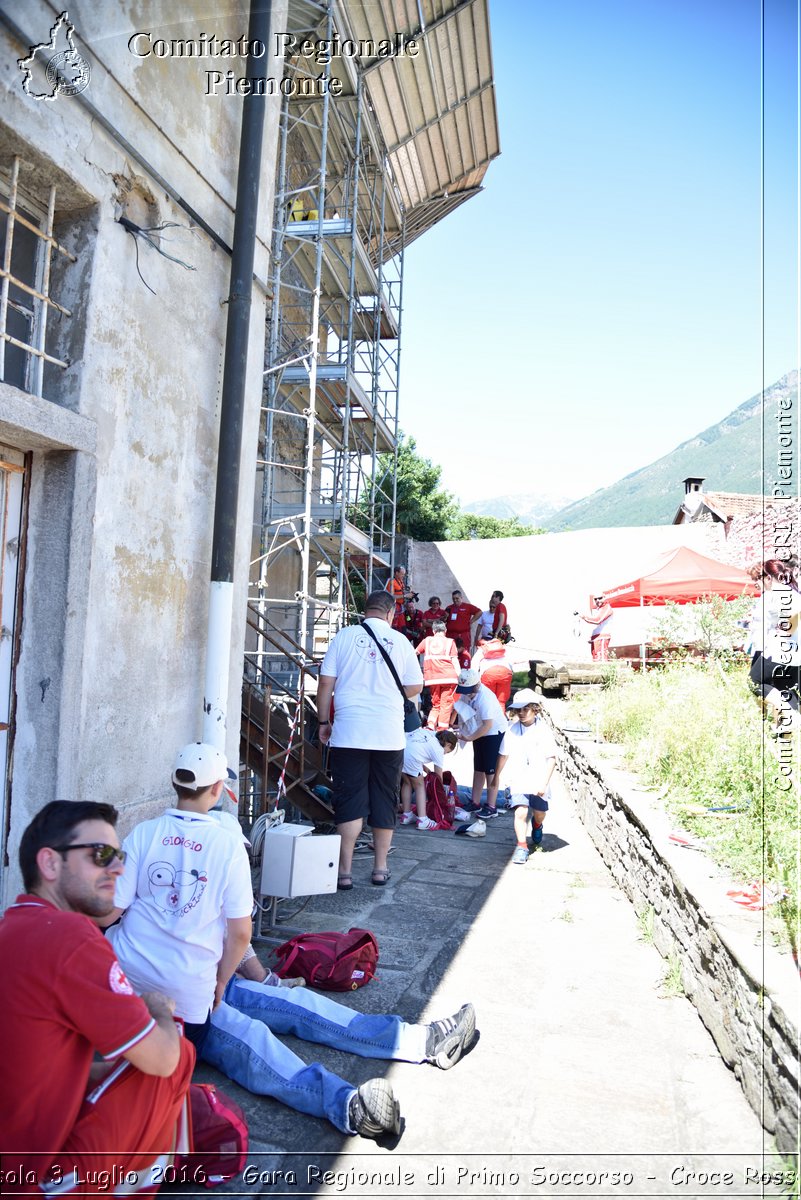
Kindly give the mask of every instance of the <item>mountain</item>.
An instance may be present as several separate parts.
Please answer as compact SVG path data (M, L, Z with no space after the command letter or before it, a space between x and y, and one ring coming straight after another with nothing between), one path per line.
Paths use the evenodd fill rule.
M574 497L545 494L514 494L479 500L461 505L462 511L469 514L507 519L517 516L522 524L537 527L544 526L549 518L553 517L567 506L573 503Z
M772 483L775 477L778 442L776 415L781 411L789 419L788 428L798 431L797 394L799 372L794 370L764 391L764 412L761 393L752 397L721 421L681 444L668 454L615 483L569 505L544 522L549 533L589 528L670 524L683 498L682 479L693 476L703 478L708 491L762 494L765 479ZM797 437L793 435L792 448L793 476L789 491L794 492L797 486L799 461ZM762 459L763 428L765 461L763 476Z

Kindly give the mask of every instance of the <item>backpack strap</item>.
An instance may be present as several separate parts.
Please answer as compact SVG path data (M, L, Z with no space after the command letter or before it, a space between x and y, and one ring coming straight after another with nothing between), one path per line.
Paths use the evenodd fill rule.
M363 629L368 633L375 643L390 670L404 702L408 699L395 667L390 657L378 638L365 621L362 624Z

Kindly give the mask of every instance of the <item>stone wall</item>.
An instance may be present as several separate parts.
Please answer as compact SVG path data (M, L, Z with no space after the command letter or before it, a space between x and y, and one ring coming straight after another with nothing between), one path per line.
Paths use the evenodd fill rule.
M701 852L671 843L672 824L651 793L637 786L633 778L619 767L621 748L580 741L554 728L564 754L561 770L584 824L614 878L640 914L653 912L653 942L664 957L680 960L682 986L712 1036L726 1064L733 1069L752 1108L785 1154L798 1150L801 1073L798 1050L801 1009L801 987L796 963L771 945L763 914L741 910L725 895L732 882Z

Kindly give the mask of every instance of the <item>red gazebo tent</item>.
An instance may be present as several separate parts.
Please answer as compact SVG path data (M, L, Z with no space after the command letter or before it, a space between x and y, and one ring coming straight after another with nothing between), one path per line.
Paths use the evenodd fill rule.
M731 600L747 595L756 595L759 591L745 570L704 556L685 546L679 546L661 557L655 565L632 580L603 592L604 601L614 608L665 604L668 600L680 604L694 603L705 596L718 595Z

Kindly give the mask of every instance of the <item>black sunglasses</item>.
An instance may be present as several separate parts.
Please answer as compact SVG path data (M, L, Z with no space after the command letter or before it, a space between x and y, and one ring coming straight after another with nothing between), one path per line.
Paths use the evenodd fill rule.
M108 867L117 857L122 865L126 859L126 853L123 849L104 843L76 843L65 846L54 846L53 849L62 854L74 849L92 849L92 862L99 867Z

